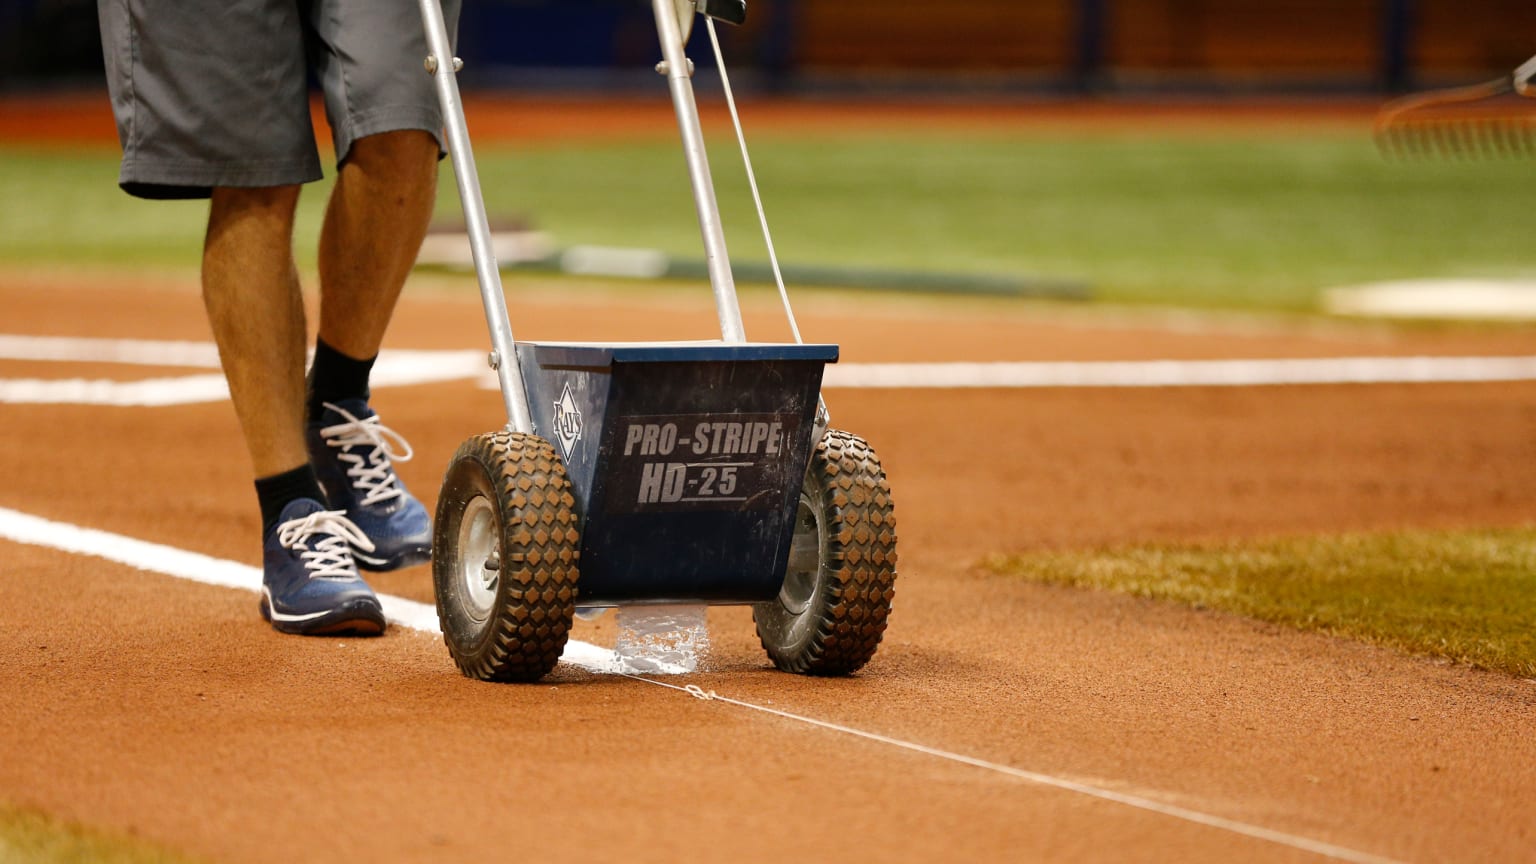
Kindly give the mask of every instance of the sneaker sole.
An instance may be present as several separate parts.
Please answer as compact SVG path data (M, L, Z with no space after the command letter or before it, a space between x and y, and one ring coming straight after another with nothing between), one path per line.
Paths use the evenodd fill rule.
M344 635L373 636L380 635L385 631L386 625L382 610L377 601L366 598L355 599L319 616L294 620L274 616L267 596L263 593L260 604L261 615L279 632L292 635Z
M391 557L379 558L373 557L355 548L352 549L353 559L359 569L371 572L386 572L427 563L431 560L431 545L407 547Z

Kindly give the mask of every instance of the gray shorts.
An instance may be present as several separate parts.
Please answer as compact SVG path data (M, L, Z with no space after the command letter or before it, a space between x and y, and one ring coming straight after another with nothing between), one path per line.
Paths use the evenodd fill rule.
M108 83L124 156L119 181L125 192L147 198L204 198L215 187L266 187L310 182L323 176L307 97L310 74L320 84L338 162L345 159L356 139L383 132L418 128L436 135L442 147L441 118L432 78L422 68L427 48L417 0L98 0ZM456 33L460 0L442 0L450 33Z

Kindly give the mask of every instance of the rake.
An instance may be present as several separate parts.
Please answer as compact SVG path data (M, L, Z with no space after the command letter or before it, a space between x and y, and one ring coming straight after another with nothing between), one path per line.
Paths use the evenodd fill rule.
M1536 74L1536 56L1505 76L1485 82L1409 95L1386 104L1378 113L1374 126L1375 141L1384 154L1395 158L1536 157L1536 86L1531 83Z

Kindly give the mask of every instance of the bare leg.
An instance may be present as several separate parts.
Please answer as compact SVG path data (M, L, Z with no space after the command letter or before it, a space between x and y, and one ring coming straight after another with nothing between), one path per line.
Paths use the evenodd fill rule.
M309 462L303 437L304 405L305 313L292 251L292 231L299 186L248 189L214 188L202 265L204 304L257 478L278 474Z
M431 216L436 194L438 148L435 139L424 131L406 130L357 139L342 167L327 210L320 241L319 264L321 281L320 338L343 354L360 361L377 355L401 289L418 253Z

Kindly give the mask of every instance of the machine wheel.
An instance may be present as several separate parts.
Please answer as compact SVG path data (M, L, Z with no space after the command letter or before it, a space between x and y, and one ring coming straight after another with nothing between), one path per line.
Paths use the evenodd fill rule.
M890 488L877 456L863 439L842 431L828 430L814 449L801 490L785 581L777 599L754 605L754 618L759 639L777 668L790 672L826 676L851 674L871 660L885 631L894 593L897 564L895 522Z
M459 447L446 473L435 517L433 571L438 616L447 646L459 669L468 677L498 681L535 681L554 668L564 648L573 619L578 581L579 536L574 496L562 461L548 442L535 435L504 431L472 437Z

